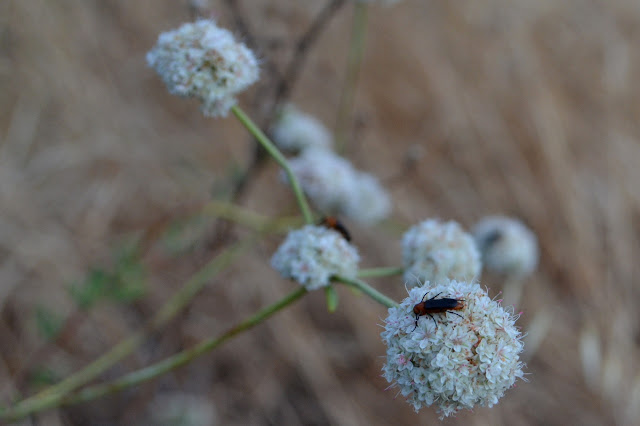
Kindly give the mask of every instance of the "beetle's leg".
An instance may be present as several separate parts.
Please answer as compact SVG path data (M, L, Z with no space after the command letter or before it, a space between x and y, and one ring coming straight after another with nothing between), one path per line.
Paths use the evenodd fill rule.
M437 322L436 322L434 317L429 313L426 314L429 315L434 322L436 329L436 331L438 327Z
M412 331L412 332L416 330L414 329L416 329L418 324L418 320L419 316L416 314L415 326L413 330Z
M449 313L455 314L455 315L459 316L459 317L464 319L464 317L458 313L456 312L450 311L446 311Z

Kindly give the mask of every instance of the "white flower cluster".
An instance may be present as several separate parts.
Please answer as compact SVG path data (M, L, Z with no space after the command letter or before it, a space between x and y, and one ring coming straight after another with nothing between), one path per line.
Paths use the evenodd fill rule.
M448 416L461 409L471 409L476 405L491 407L498 402L506 390L513 386L516 378L523 378L523 363L518 359L523 347L520 330L514 325L517 317L489 298L486 292L476 283L451 281L442 285L418 287L411 289L407 298L397 308L390 308L382 338L387 347L387 359L383 369L385 379L397 386L417 412L421 407L436 404L442 417ZM426 293L425 300L441 294L438 298L452 298L463 300L464 308L455 312L460 314L461 318L451 313L433 313L437 326L427 316L419 317L417 329L415 323L414 306L422 301Z
M391 201L389 196L376 178L369 174L356 170L349 161L333 152L331 135L324 125L314 118L301 112L294 105L289 105L282 111L278 120L270 130L275 143L284 150L298 155L289 160L293 173L299 181L304 192L324 215L343 215L362 224L372 224L385 218L391 212Z
M309 149L319 149L330 150L332 143L332 137L328 129L317 119L301 111L293 105L287 105L280 113L277 120L271 129L271 133L273 140L279 148L287 152L294 153L299 153Z
M229 31L218 27L213 20L203 20L187 23L174 30L163 33L159 36L157 43L147 54L147 63L156 71L166 84L170 93L185 97L194 97L202 102L201 111L208 116L225 116L236 101L235 95L244 90L258 79L259 71L258 63L252 51L243 44L237 42Z
M307 225L302 228L290 232L271 259L271 265L285 278L293 279L309 290L313 290L329 285L332 275L339 275L349 278L355 278L358 270L359 255L355 247L348 243L339 232L322 226Z
M324 214L343 215L363 224L371 224L383 219L390 213L391 207L390 197L376 178L369 174L356 170L349 161L337 155L331 151L319 149L307 149L301 155L290 160L290 165L294 174L299 181L303 190Z
M472 237L464 231L458 223L451 221L443 223L435 219L430 219L413 226L404 235L402 239L402 250L405 282L410 288L425 280L435 284L451 279L469 281L477 277L481 269L480 255Z
M518 220L501 216L490 216L481 220L473 229L474 238L482 255L483 263L487 269L500 274L518 276L522 277L531 274L536 268L538 261L538 246L535 234Z

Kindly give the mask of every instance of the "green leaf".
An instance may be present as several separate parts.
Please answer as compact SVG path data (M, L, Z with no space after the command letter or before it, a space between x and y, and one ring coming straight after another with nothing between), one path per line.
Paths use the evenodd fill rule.
M69 290L72 297L80 309L85 310L89 309L98 301L105 296L108 284L110 278L106 272L100 269L91 269L83 283L76 283L72 284Z
M327 308L330 313L336 312L338 305L339 299L337 291L333 285L328 285L330 286L325 287L325 294L327 302Z
M137 247L123 247L115 256L115 263L110 271L98 268L91 268L83 282L72 284L69 291L80 309L85 310L89 309L102 299L108 298L120 302L129 303L140 298L145 292L146 272L138 254Z
M37 388L51 385L58 382L62 378L52 370L46 367L41 366L34 371L30 373L29 377L29 381L31 385Z
M141 263L136 247L129 249L125 249L119 254L109 286L108 294L111 298L124 303L129 303L138 299L144 295L145 291L145 287L146 271Z
M64 323L64 320L62 316L55 313L42 306L37 308L36 315L36 322L37 328L40 333L45 339L50 340L55 339L61 330Z

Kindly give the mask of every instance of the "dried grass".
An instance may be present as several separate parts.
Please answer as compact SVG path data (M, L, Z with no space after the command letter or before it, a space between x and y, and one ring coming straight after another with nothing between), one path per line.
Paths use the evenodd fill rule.
M365 59L357 98L358 124L347 154L361 167L389 180L399 223L408 224L429 216L457 219L468 227L485 214L504 213L521 217L537 232L542 250L540 270L524 286L521 323L535 349L527 354L530 383L517 385L495 408L461 414L449 424L635 424L639 419L640 353L638 262L640 243L640 129L640 88L633 79L640 71L640 5L632 0L514 1L406 1L392 8L372 7ZM3 1L0 44L0 245L0 392L4 401L31 389L25 381L15 382L33 353L45 344L34 326L35 311L43 305L64 316L75 310L65 288L94 265L110 265L113 248L162 219L183 217L183 206L206 202L214 185L223 185L231 164L243 164L251 148L247 136L234 121L201 118L194 104L169 96L143 60L158 33L190 18L188 8L179 2ZM47 424L144 424L153 396L169 388L209 397L221 424L408 424L437 421L429 409L417 414L379 377L384 349L378 337L383 308L345 291L337 314L328 315L320 293L183 370L124 394L46 414ZM292 288L267 267L276 240L272 239L214 282L187 312L108 377L162 357L220 330ZM149 274L149 296L133 305L103 304L81 318L78 328L48 347L40 363L62 373L77 370L137 327L212 252L203 246L175 257L156 246L143 258ZM347 6L330 25L310 58L292 98L330 124L338 98L350 23ZM240 4L255 37L263 44L263 55L282 63L293 35L299 35L319 9L317 2L254 1ZM271 163L250 186L242 203L266 214L294 212L290 194L278 181L276 166ZM398 263L398 232L392 229L352 229L368 266ZM399 279L383 279L373 283L399 300L405 292ZM414 169L406 169L405 157L417 144L426 150ZM233 26L222 1L212 5L223 25ZM503 285L494 279L485 283L494 295Z

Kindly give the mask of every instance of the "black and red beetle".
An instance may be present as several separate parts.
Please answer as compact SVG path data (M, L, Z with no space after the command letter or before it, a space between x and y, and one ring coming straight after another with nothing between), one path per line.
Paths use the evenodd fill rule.
M461 317L463 316L453 311L461 310L465 307L464 300L452 298L444 298L436 299L441 293L439 293L435 296L427 300L424 299L428 293L423 296L423 301L422 301L414 306L413 311L415 315L415 326L413 332L417 327L419 317L425 315L430 316L437 328L437 323L432 314L445 313L450 312Z

